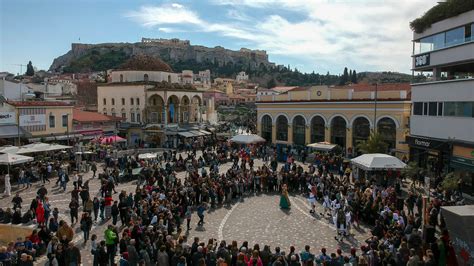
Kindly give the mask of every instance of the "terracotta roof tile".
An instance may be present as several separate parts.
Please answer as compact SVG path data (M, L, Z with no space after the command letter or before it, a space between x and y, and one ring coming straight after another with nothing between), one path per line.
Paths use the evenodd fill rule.
M124 118L104 115L96 112L91 112L85 111L78 109L73 109L73 119L74 121L83 122L102 122L115 121L119 121L123 119Z

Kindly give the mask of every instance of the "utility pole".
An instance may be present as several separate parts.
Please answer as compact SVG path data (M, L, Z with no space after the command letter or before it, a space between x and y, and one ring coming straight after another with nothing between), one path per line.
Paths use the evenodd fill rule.
M375 89L374 102L374 120L373 118L374 133L378 132L377 131L377 127L376 123L377 119L377 105L378 89L378 84L376 81L375 85Z

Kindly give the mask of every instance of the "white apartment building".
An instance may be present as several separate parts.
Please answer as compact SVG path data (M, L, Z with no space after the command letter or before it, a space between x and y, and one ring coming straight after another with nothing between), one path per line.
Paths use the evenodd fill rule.
M454 17L448 18L433 24L422 32L413 34L413 48L412 63L414 72L427 72L433 75L427 82L412 84L412 114L410 122L410 136L406 138L410 148L410 158L425 167L439 173L453 171L464 179L470 194L473 194L474 174L474 9Z

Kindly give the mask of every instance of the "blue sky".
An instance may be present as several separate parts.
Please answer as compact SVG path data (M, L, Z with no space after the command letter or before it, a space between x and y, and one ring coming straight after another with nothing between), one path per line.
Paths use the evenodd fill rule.
M143 37L189 39L191 43L213 47L218 45L235 50L242 47L267 50L271 62L296 67L303 72L341 73L344 66L360 71L389 71L410 72L411 34L408 23L436 4L436 0L238 0L177 1L110 0L0 0L0 71L19 72L21 68L16 64L26 64L30 59L38 69L47 69L54 58L68 52L71 42L92 43L115 42L137 42Z

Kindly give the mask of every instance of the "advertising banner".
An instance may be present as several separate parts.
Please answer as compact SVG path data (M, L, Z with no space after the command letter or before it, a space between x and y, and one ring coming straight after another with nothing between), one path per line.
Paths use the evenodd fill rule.
M20 126L33 126L46 125L46 115L44 114L34 114L30 115L20 115L20 119L19 117L20 122Z
M16 124L16 116L15 112L0 112L0 124Z

